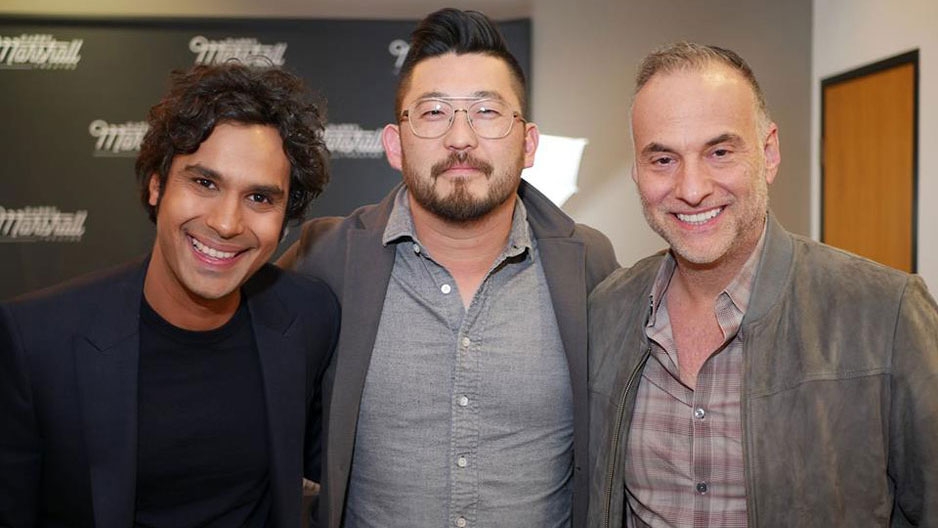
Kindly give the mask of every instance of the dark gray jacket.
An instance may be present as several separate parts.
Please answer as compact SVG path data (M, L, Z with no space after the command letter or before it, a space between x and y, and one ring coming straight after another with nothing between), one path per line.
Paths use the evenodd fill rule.
M338 347L324 383L326 409L323 475L323 495L319 500L319 520L322 527L335 528L340 526L344 508L361 396L395 256L394 245L382 246L382 237L399 185L379 204L362 207L349 216L314 219L304 224L301 239L285 253L277 264L322 278L331 286L339 298L343 313ZM574 397L574 483L573 526L585 526L588 483L587 468L588 424L587 395L587 297L590 290L617 267L613 250L607 238L594 229L576 224L537 190L522 180L518 193L524 204L542 261L569 367Z
M767 527L938 526L938 308L921 279L789 233L770 214L766 239L749 306L740 330L744 351L742 410L743 440L749 525ZM591 474L589 523L591 527L623 526L624 492L623 459L637 387L650 349L642 327L649 316L648 298L663 255L659 254L612 274L590 296L590 452Z

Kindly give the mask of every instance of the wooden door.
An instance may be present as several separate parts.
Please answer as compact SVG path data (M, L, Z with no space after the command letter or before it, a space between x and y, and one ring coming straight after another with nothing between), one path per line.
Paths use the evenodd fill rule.
M825 243L853 252L897 269L914 273L916 265L917 113L918 50L822 81L822 215L821 238Z

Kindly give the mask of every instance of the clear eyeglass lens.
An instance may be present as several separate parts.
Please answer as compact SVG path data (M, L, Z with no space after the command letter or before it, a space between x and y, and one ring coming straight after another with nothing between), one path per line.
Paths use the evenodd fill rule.
M509 133L514 121L514 115L511 109L503 102L496 100L477 100L465 108L455 108L449 101L437 99L426 99L415 103L408 111L408 116L414 133L418 136L428 138L439 137L446 133L452 125L455 113L465 111L469 119L469 123L472 128L480 137L493 139L503 137Z

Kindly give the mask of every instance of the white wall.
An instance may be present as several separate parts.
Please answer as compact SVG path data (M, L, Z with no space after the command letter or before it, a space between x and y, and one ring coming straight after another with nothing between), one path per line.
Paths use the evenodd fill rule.
M628 116L635 71L640 60L653 48L676 40L691 40L730 48L741 54L752 67L766 95L769 108L780 129L782 152L782 170L770 189L770 205L783 224L793 232L809 234L809 152L811 17L811 0L708 0L704 2L683 0L633 1L586 0L536 0L532 5L533 47L532 83L534 119L545 133L589 138L581 167L580 190L564 207L572 216L605 232L613 242L620 262L623 266L666 246L647 226L629 172L634 158L628 128Z
M918 254L917 269L933 292L938 286L938 209L932 205L938 200L938 100L934 97L938 92L938 3L934 0L814 0L811 135L811 159L820 160L820 84L822 79L918 48L920 53L918 172ZM811 163L811 181L813 201L811 232L817 238L820 230L820 166L817 160Z

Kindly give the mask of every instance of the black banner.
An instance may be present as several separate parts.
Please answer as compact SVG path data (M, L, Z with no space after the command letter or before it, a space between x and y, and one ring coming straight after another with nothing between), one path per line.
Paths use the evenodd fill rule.
M301 76L329 101L327 138L332 156L332 180L326 192L311 208L310 215L343 215L362 204L378 201L401 177L385 163L380 141L380 129L393 119L393 102L397 73L416 21L300 20L53 20L19 17L0 17L0 99L3 109L0 130L0 298L5 298L146 254L152 246L153 227L141 205L132 166L146 129L145 114L166 89L168 72L198 63L260 56ZM530 22L523 20L499 24L510 46L527 72L530 64ZM293 241L289 234L280 249Z

